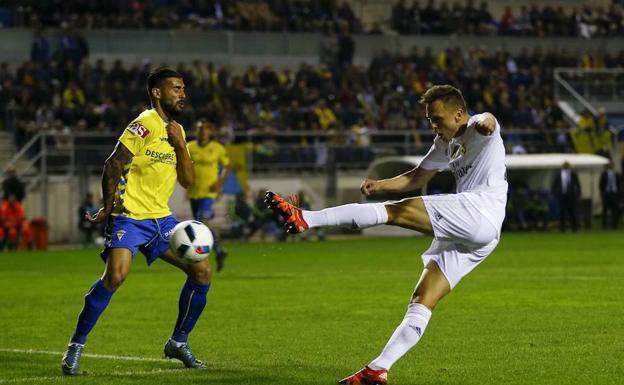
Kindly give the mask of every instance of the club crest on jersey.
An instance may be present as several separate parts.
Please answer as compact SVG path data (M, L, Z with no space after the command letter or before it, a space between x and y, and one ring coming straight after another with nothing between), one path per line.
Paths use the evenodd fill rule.
M117 237L119 241L122 239L126 232L125 230L118 230L116 233Z
M149 133L149 130L138 122L132 122L126 129L131 132L135 135L140 137L144 139Z
M464 146L458 143L453 143L452 145L451 143L450 155L451 153L450 159L453 160L457 159L465 154L466 151Z

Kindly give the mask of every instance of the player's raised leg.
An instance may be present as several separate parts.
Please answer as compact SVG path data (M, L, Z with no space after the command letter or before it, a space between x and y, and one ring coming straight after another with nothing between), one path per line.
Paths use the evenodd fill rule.
M185 264L177 259L169 250L159 258L179 268L187 274L187 278L182 288L179 299L179 311L171 338L167 342L164 349L164 353L166 357L179 359L188 368L205 369L206 365L201 361L196 358L188 344L188 336L193 329L196 323L203 311L207 302L207 294L209 290L211 282L212 272L208 259L202 261L194 264Z
M299 233L315 227L348 225L354 228L362 228L384 224L394 225L426 233L432 235L432 226L422 198L419 197L381 203L367 203L361 204L355 203L337 206L317 211L302 210L279 195L270 191L266 193L265 202L277 213L282 216L285 222L286 228L289 233Z
M390 338L380 355L376 358L363 369L340 381L341 384L371 384L378 385L387 383L387 373L394 363L418 343L425 331L431 316L432 310L442 297L451 292L449 283L436 262L430 261L424 270L412 296L408 309L404 318Z
M132 254L130 250L123 248L107 249L106 267L103 276L94 283L85 296L85 300L83 308L79 316L76 328L65 353L62 359L62 369L64 374L73 375L77 374L79 367L81 354L85 344L88 335L95 325L98 319L108 305L114 293L123 282L127 276L130 270L132 261Z

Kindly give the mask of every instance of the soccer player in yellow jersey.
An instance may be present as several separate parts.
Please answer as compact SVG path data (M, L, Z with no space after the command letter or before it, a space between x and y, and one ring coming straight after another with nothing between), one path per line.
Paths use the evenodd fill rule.
M188 336L203 310L211 280L211 269L207 259L192 265L183 264L170 252L168 240L173 228L178 222L169 209L168 202L177 181L186 189L194 183L194 171L186 143L184 129L174 120L183 110L186 100L184 83L180 73L162 66L151 72L147 80L147 88L152 108L143 112L124 129L112 154L105 162L102 179L103 207L94 215L87 214L86 219L95 224L105 222L106 236L105 246L101 256L106 265L103 276L94 283L85 296L84 306L79 316L77 325L62 361L62 369L65 374L74 375L78 373L80 358L87 336L106 307L117 288L122 284L129 272L134 257L138 249L145 256L149 265L159 258L181 269L188 276L179 298L179 312L172 336L167 342L164 349L165 356L181 360L187 368L205 369L205 364L195 358L187 343Z
M195 219L209 226L209 220L214 218L213 204L221 192L225 180L231 171L230 162L224 147L214 136L214 124L202 118L197 124L197 140L188 142L188 149L193 163L195 178L194 183L188 188L188 196L190 200L192 213ZM224 260L227 255L226 251L221 247L217 234L209 227L213 233L214 247L216 253L217 271L222 271Z

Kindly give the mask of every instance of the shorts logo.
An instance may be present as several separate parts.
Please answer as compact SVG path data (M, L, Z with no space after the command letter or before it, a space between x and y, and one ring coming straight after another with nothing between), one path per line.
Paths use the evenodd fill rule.
M126 129L135 135L144 138L149 134L149 130L138 122L132 122Z
M163 234L163 237L168 240L169 239L171 234L173 233L173 229L172 229L168 231Z
M118 230L116 233L117 237L119 241L122 239L126 232L125 230Z

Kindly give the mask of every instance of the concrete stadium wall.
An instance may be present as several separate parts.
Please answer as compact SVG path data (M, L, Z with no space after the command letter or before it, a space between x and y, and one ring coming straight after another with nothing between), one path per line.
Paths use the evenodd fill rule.
M100 197L100 177L96 175L87 178L85 186L80 186L78 178L52 177L48 185L48 209L49 239L51 244L79 243L79 233L77 227L79 206L83 198L82 191L92 191L96 197ZM366 172L360 173L339 174L337 180L337 193L335 198L329 199L325 198L326 177L322 175L300 176L293 177L283 176L279 177L261 176L252 177L249 181L250 192L269 189L287 195L304 190L311 201L313 209L319 209L340 204L363 201L359 191L359 186ZM594 215L598 214L601 207L600 195L598 189L599 170L580 170L579 175L584 198L592 198ZM169 203L173 213L181 220L190 219L192 217L185 191L178 185ZM553 175L553 170L535 170L524 174L525 181L533 188L541 188L549 190ZM41 197L39 191L28 193L24 202L27 218L30 219L41 214ZM213 225L219 229L227 224L227 205L233 196L223 196L215 206L216 217ZM404 234L413 234L411 231Z
M49 239L51 244L78 243L79 239L79 232L77 228L78 218L78 210L85 193L90 190L99 199L101 192L101 180L99 176L94 175L88 177L81 182L78 178L58 177L51 177L48 184L48 212L47 219L49 226ZM287 195L304 190L310 199L314 208L318 209L326 206L350 202L360 201L359 186L363 175L358 174L338 174L337 196L330 201L324 197L326 179L324 175L289 177L252 177L249 182L251 192L268 189ZM173 213L181 220L191 219L191 213L185 190L178 185L169 203ZM39 191L28 192L24 202L27 219L42 215L41 195ZM225 195L215 206L216 217L214 222L217 227L225 226L227 222L227 203L234 197Z

